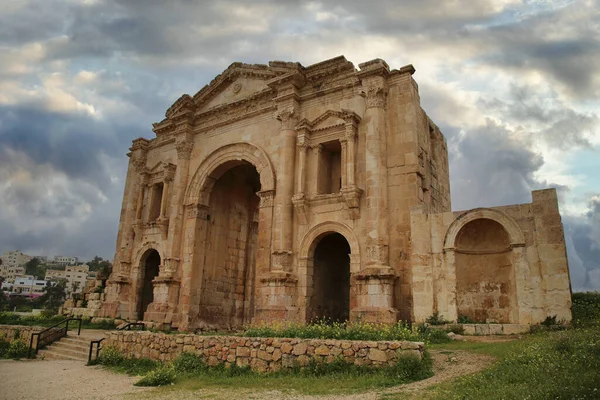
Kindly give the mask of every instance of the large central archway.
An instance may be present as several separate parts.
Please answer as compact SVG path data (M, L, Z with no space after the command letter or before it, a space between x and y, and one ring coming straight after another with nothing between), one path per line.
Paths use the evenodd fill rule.
M227 170L215 183L210 194L208 226L204 252L205 256L199 317L206 323L217 325L240 326L249 320L252 315L254 294L253 296L258 226L258 214L259 198L256 194L260 189L260 179L255 167L248 163L242 163Z

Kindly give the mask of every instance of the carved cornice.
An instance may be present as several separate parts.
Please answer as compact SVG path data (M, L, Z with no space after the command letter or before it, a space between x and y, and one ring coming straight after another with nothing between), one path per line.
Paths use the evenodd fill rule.
M260 191L256 193L258 195L260 199L260 203L259 207L262 208L269 207L273 207L274 201L275 191L273 190L267 190L265 191Z
M140 151L145 152L147 151L150 140L140 137L138 138L137 138L132 141L132 145L129 150L133 152L137 150L142 150Z
M145 154L141 154L139 155L131 158L130 160L135 170L138 174L138 175L143 176L146 174L146 165L147 159Z
M190 204L185 206L185 219L196 219L209 220L209 210L208 206L201 204Z

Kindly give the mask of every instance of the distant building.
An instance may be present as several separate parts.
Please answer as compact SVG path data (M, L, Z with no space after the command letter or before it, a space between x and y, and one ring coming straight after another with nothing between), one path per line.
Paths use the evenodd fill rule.
M56 264L68 266L66 265L74 265L79 263L79 258L77 257L63 256L54 256L53 263Z
M69 294L72 290L73 284L77 283L77 288L74 293L79 293L86 287L88 276L89 266L85 265L80 265L78 266L67 266L64 271L52 269L46 270L45 281L52 280L65 279L67 282L66 290Z
M18 266L26 263L32 259L33 257L25 254L20 251L14 250L16 251L5 251L0 257L2 260L2 266Z
M21 276L25 274L25 269L24 267L16 266L7 266L3 265L1 266L0 267L0 277L4 278L5 282L13 283L16 277Z
M15 279L14 283L9 283L7 282L2 284L2 289L9 291L11 295L17 294L26 295L33 297L37 297L43 295L44 289L48 284L46 280L38 280L31 276L20 276Z

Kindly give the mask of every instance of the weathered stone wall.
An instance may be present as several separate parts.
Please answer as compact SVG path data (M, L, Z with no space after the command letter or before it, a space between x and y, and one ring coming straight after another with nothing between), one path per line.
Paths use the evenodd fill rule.
M514 324L528 325L542 322L548 316L556 315L558 319L569 322L571 318L571 301L570 282L563 231L555 189L532 191L532 203L489 208L483 208L462 212L427 214L422 206L414 207L411 214L411 238L412 290L415 301L415 321L423 321L437 310L444 318L455 321L460 311L460 306L469 307L476 305L471 297L470 306L464 303L470 282L475 284L482 279L476 277L468 278L469 274L478 274L478 266L486 265L490 270L486 272L487 280L494 283L490 288L490 293L497 291L499 296L485 295L486 288L473 288L484 299L479 304L496 310L483 315L484 320L475 322L508 322ZM487 221L497 222L509 236L505 248L486 248L486 239L492 230L493 224L480 224L471 235L472 244L461 249L460 238L474 221ZM508 312L503 316L493 316L503 308ZM470 248L479 242L483 249ZM481 316L471 315L477 319Z
M18 331L20 341L21 340L28 344L30 343L32 333L38 332L46 328L43 327L35 326L6 325L0 325L0 340L6 341L10 343L14 340L15 334Z
M235 364L239 366L249 366L254 370L262 372L271 371L292 367L296 364L304 367L312 360L319 362L331 363L339 357L343 358L346 362L361 365L383 366L393 364L399 356L410 355L421 357L424 346L423 342L393 341L365 341L269 338L256 338L225 336L175 335L160 333L123 331L109 332L109 334L103 345L117 347L125 355L138 358L148 358L161 361L171 361L184 351L201 355L211 367L220 363Z

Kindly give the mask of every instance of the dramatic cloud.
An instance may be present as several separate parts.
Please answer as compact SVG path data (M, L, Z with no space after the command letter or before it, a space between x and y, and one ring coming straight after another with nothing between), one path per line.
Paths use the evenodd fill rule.
M600 167L600 2L596 0L519 1L515 0L459 1L408 0L364 2L241 0L218 1L92 0L8 0L0 14L0 197L0 251L16 248L33 253L112 257L127 163L126 151L135 136L153 137L150 124L161 119L166 109L183 93L194 93L234 61L266 63L270 60L298 61L306 65L343 54L356 64L379 56L395 68L411 63L416 67L422 105L447 136L450 158L453 209L529 202L531 189L558 187L575 290L600 288L600 225L597 171Z

